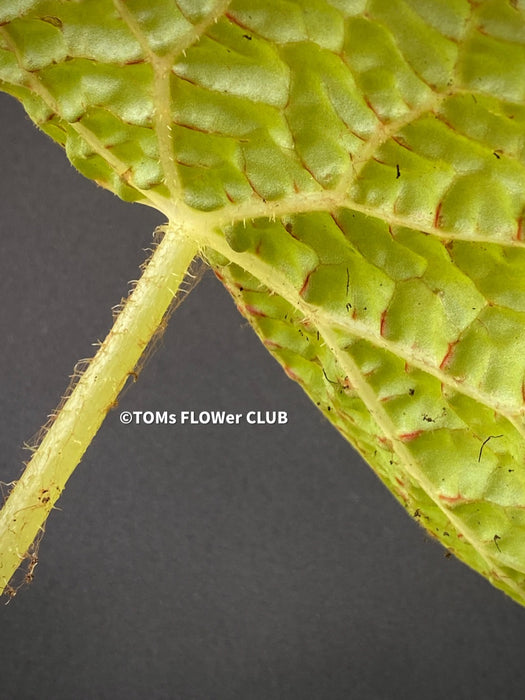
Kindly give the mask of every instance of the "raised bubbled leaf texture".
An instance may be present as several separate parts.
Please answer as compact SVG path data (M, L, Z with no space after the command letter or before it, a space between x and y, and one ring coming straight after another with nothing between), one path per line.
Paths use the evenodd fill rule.
M0 87L22 101L37 126L64 147L72 163L84 174L123 198L156 207L195 239L266 347L369 463L406 509L451 551L519 602L525 603L525 6L524 0L128 0L34 1L6 0L0 6Z

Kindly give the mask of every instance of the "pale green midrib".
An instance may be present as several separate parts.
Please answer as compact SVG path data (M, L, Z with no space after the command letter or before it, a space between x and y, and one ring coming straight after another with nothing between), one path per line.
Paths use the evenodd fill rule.
M155 68L154 93L154 120L159 149L159 153L162 170L164 174L164 182L170 193L173 202L182 201L183 197L182 187L174 159L173 134L171 124L171 110L170 67L166 64Z
M373 390L367 382L351 357L339 348L337 341L330 326L318 322L317 327L321 336L327 344L338 364L348 378L384 436L389 440L394 452L399 459L403 468L413 481L421 488L437 507L441 510L458 533L461 533L470 545L486 563L488 568L487 573L496 574L521 598L525 592L520 588L513 579L507 580L507 576L484 542L477 539L474 532L448 508L442 503L432 484L422 471L417 461L399 438L395 426L378 400Z
M171 195L170 199L175 202L182 200L183 195L180 181L173 157L174 150L171 123L171 100L170 77L172 65L172 55L161 57L151 50L139 24L122 0L112 0L122 19L140 44L144 53L148 58L154 72L153 87L154 124L158 145L160 162L164 176L164 183Z
M250 201L234 206L229 205L216 212L202 213L209 218L211 225L220 227L240 221L261 218L275 219L276 217L320 211L333 211L339 208L348 208L385 222L387 225L403 227L447 241L461 241L473 243L488 243L510 248L520 248L525 247L525 242L517 239L501 239L494 236L472 236L456 233L420 222L414 221L414 217L407 217L382 211L375 207L371 207L344 196L338 196L335 191L325 190L319 193L307 194L299 194L293 197L264 203L260 201Z
M525 426L520 420L525 409L519 410L509 410L509 407L494 401L490 396L465 385L465 383L457 381L437 367L408 352L404 346L393 342L373 332L364 324L349 318L346 322L342 322L339 317L325 310L321 311L305 302L298 292L282 274L249 252L239 253L233 251L221 235L209 229L202 233L195 229L195 233L199 238L202 246L213 249L251 274L270 290L278 294L317 326L321 315L329 321L332 327L339 328L357 338L366 340L375 346L390 352L417 368L434 377L451 389L474 400L478 403L498 412L512 424L521 436L525 438Z

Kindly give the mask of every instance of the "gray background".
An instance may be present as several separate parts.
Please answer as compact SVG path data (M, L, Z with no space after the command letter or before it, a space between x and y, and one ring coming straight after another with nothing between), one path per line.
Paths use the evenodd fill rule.
M34 582L0 611L1 698L75 698L219 700L317 700L411 698L522 698L524 685L525 611L430 541L264 349L213 276L207 275L175 314L159 348L119 405L124 410L276 409L289 411L287 427L182 428L122 426L113 411L73 476L47 526ZM1 191L0 318L0 480L16 479L26 454L20 448L55 407L77 359L92 355L91 343L104 337L111 323L110 308L125 294L161 217L143 206L126 204L76 174L59 148L33 127L16 101L0 94Z

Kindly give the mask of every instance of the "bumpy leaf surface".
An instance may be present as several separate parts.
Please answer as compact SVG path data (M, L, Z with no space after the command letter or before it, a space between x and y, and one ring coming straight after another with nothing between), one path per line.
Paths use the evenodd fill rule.
M455 554L517 600L525 602L525 0L253 0L4 0L0 6L0 87L21 100L38 127L65 147L69 159L81 172L125 199L155 206L201 241L211 263L268 349L363 456L410 513Z

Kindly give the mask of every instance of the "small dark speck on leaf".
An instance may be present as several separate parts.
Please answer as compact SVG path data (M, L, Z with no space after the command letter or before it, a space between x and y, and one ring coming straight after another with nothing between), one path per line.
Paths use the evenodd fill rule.
M501 538L498 534L495 534L493 540L495 545L498 550L499 551L501 552L498 542Z
M252 37L250 35L246 34L244 34L243 37L244 38L251 41L252 39Z
M60 18L53 16L43 16L39 18L40 20L48 23L58 28L62 28L63 27L63 23L60 19Z
M408 392L410 396L413 396L415 394L415 390L414 388L410 388Z
M334 384L338 384L338 382L330 379L326 373L326 372L323 367L322 371L325 377L329 383ZM330 408L329 409L330 411Z
M486 444L492 439L495 439L503 437L503 435L491 435L484 440L480 448L479 454L478 457L478 462L482 461L481 460L483 449Z
M400 179L399 178L401 174L399 164L396 164L396 179Z

